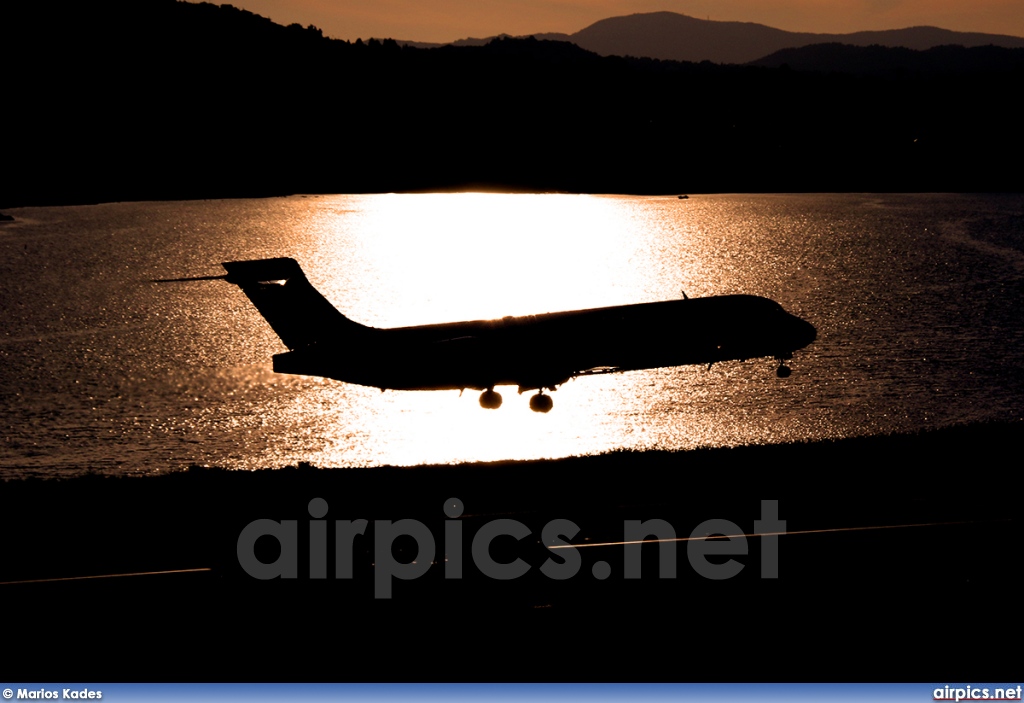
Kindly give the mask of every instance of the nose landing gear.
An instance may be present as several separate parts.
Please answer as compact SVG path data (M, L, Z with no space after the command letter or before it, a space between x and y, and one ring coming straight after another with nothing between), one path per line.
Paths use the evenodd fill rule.
M482 393L479 399L479 403L482 408L489 409L498 409L502 404L502 396L491 388Z
M786 352L775 355L775 359L779 365L777 368L776 373L777 377L781 379L788 378L792 374L792 370L786 365L786 361L792 358L792 353Z

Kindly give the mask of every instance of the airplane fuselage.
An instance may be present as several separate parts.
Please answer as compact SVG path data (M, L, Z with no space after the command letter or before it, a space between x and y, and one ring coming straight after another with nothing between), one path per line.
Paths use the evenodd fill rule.
M275 372L319 376L381 389L412 390L481 389L480 405L496 409L503 402L494 387L506 385L540 392L531 398L530 407L542 413L552 409L552 400L544 393L577 376L765 357L784 360L816 339L815 328L768 298L748 295L731 295L617 306L523 316L386 329L368 327L348 319L313 288L294 258L225 262L226 275L171 280L207 280L218 277L239 286L290 350L274 356L273 365ZM789 376L789 368L780 363L778 376Z
M814 339L814 328L768 299L754 296L736 295L649 303L515 317L387 329L366 328L342 342L319 344L274 356L274 371L324 376L351 383L398 390L486 389L509 384L523 390L553 388L577 375L736 360L767 356L784 359Z

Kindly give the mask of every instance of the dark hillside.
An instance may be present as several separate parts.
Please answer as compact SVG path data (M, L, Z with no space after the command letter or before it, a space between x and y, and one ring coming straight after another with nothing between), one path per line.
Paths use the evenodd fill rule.
M0 60L13 68L4 84L6 132L0 207L51 203L245 196L302 192L364 192L481 187L511 189L641 193L748 191L934 191L1021 190L1020 173L999 166L1024 154L1012 100L1022 74L1018 63L1007 68L880 76L827 75L784 68L724 66L598 56L566 43L504 38L484 46L417 49L390 41L346 42L324 38L316 27L284 26L231 7L158 0L142 4L111 1L53 9L40 5L8 11Z
M892 79L929 76L944 77L984 76L991 79L1002 75L1008 82L1024 76L1024 48L1014 49L991 46L967 48L960 46L941 46L922 51L878 46L863 47L834 43L828 43L778 51L749 65L773 68L787 67L792 70L843 73L886 77Z

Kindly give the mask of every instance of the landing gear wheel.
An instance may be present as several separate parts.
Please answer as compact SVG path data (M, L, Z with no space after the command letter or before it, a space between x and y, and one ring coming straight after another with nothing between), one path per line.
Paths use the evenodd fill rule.
M536 412L547 413L553 408L553 401L550 396L539 393L530 398L530 409Z
M479 399L480 407L487 409L496 409L500 407L502 403L502 396L491 388L482 393Z
M792 372L790 368L784 364L780 364L776 372L778 378L788 378Z

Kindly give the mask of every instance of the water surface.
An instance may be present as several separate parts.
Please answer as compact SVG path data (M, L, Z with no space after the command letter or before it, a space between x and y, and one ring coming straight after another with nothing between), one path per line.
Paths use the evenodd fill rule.
M243 469L309 462L324 466L370 466L567 456L627 448L672 449L842 437L1020 416L1024 394L1024 314L1024 197L1017 195L722 195L675 198L559 195L425 194L297 197L251 200L131 203L11 210L18 222L0 225L0 476L65 475L78 472L151 473L205 463ZM544 416L528 410L528 396L500 387L506 402L497 412L480 409L475 392L384 392L321 379L273 374L269 358L285 348L237 288L220 281L154 285L150 279L222 273L220 261L277 256L296 257L314 285L346 315L365 324L386 327L535 313L731 293L766 295L818 327L818 341L794 356L792 378L777 379L770 359L633 372L572 380L555 392L553 411Z

